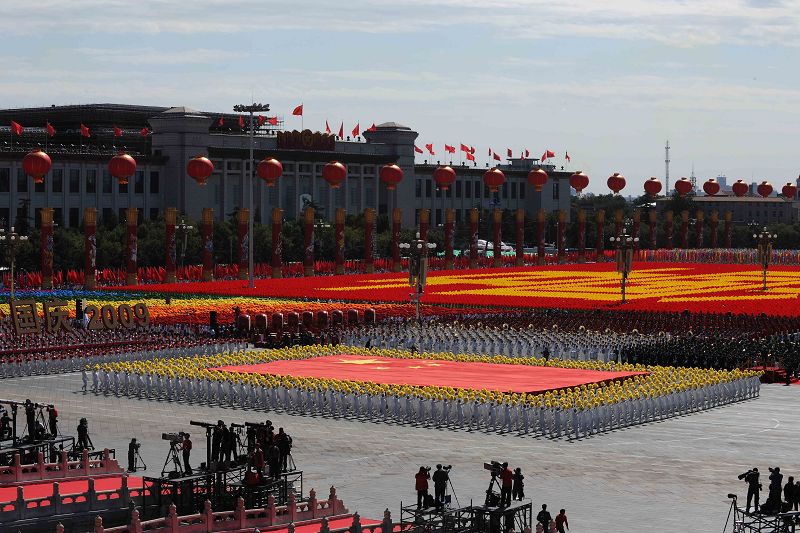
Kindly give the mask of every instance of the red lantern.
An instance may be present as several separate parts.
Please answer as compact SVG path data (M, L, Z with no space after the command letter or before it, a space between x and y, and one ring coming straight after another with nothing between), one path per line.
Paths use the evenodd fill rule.
M323 167L323 173L322 171L323 178L329 184L331 188L338 188L346 178L347 174L347 169L343 164L337 161L331 161Z
M749 191L749 185L739 178L732 186L732 190L737 197L742 197L746 195Z
M586 174L581 171L578 171L572 175L569 180L570 186L575 189L578 195L588 186L589 182L589 178Z
M499 187L503 185L505 181L505 177L503 172L495 167L492 168L486 171L483 178L484 184L488 187L491 192L497 192Z
M546 184L548 177L546 172L540 168L538 169L532 170L528 173L527 180L529 185L533 186L536 192L541 192L543 186Z
M769 196L773 192L773 188L771 184L767 181L763 181L762 183L758 185L757 190L758 194L765 198Z
M680 197L684 197L687 194L692 191L693 187L691 181L684 177L683 177L676 181L674 188L678 193Z
M264 181L267 187L272 187L280 176L282 175L283 168L280 161L272 157L268 157L259 162L257 169L258 176Z
M456 179L456 172L449 166L438 166L433 173L433 178L438 188L446 192Z
M380 180L387 186L387 190L391 191L395 190L397 185L402 181L403 175L402 169L397 164L388 164L381 167L379 174Z
M624 176L618 173L615 173L607 179L607 184L610 190L616 195L625 187L626 183Z
M653 197L655 197L661 192L662 188L662 184L657 177L652 177L645 181L644 185L644 189L647 194Z
M785 198L790 199L794 199L797 195L797 186L791 183L792 182L787 182L782 189L782 194Z
M187 165L187 172L190 177L196 181L198 185L203 186L205 185L207 180L213 172L214 168L213 163L206 157L201 155L197 155L190 160Z
M23 159L22 164L24 173L29 176L33 177L35 183L44 183L44 177L49 171L52 165L52 161L48 154L38 149L35 149L26 155Z
M703 188L704 192L709 196L713 196L717 194L720 189L720 185L715 178L711 178L704 183Z
M109 172L113 177L117 178L120 185L127 185L130 177L136 172L136 162L134 158L128 154L121 152L111 159L109 163Z

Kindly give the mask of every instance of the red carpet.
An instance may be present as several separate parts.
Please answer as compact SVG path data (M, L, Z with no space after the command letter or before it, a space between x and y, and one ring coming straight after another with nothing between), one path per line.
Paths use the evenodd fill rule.
M318 533L320 529L320 522L313 522L308 524L300 524L295 527L295 533ZM338 529L347 528L352 525L352 517L348 517L339 519L329 520L328 524L331 530ZM380 523L380 521L368 519L361 517L359 522L363 525L372 525ZM277 530L268 530L277 533L284 531L288 531L288 527Z
M53 482L46 482L39 484L29 484L23 486L23 494L26 500L51 496L53 492ZM87 480L73 481L59 482L59 486L60 494L79 494L87 490L88 484ZM121 487L121 477L95 478L95 490L100 491L116 490ZM0 487L0 502L7 502L16 500L17 495L17 491L16 487ZM142 478L129 476L128 481L129 488L140 488L144 485Z
M485 389L503 392L518 392L534 393L577 386L590 383L616 380L643 373L639 372L617 372L517 365L376 357L363 357L355 355L336 355L303 360L284 360L261 364L221 367L220 370L251 373L317 378L327 378L398 385L429 386L444 386L462 389L481 390Z

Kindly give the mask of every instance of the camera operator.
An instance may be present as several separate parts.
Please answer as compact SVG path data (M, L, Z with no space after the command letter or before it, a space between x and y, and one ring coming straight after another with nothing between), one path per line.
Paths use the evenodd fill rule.
M30 399L26 399L24 403L24 407L25 411L28 434L31 441L36 441L36 409L35 404L32 403Z
M183 440L181 444L182 455L184 466L184 471L185 475L190 476L192 475L192 470L190 464L190 455L192 448L192 442L188 433L183 433Z
M0 407L0 412L2 413L0 416L0 439L6 439L11 438L12 434L12 420L8 413L6 409Z
M277 445L273 442L269 442L267 445L266 454L266 460L269 467L269 476L274 479L278 477L280 473L280 451Z
M283 428L279 428L278 434L275 437L280 454L281 471L286 473L287 469L288 456L290 455L292 446L292 440L290 436L284 432Z
M75 448L80 451L87 449L95 449L88 433L88 422L86 418L81 418L77 427L77 436L78 434L77 442Z
M140 446L137 442L137 438L132 438L129 444L128 449L128 472L136 472L135 463L135 455Z
M739 475L738 480L744 480L748 485L746 512L750 512L751 501L754 501L754 511L759 512L759 494L761 487L759 480L760 475L758 469L754 467L750 470Z
M430 478L430 467L423 467L421 466L418 472L415 476L415 488L417 492L417 507L418 509L422 508L423 502L428 495L428 481Z
M223 431L226 431L224 423L222 420L218 420L217 425L213 428L212 435L212 454L211 459L213 463L218 463L220 460L220 451L224 436Z
M514 470L513 479L512 495L512 499L522 501L524 497L524 476L521 471L519 467Z
M511 504L511 500L514 476L513 473L509 467L507 462L502 463L502 469L499 475L501 482L501 498L500 507L509 507Z
M57 435L58 410L52 405L47 406L48 414L48 422L50 434L54 439Z
M447 470L444 470L441 464L436 464L436 471L433 473L432 478L434 485L435 500L437 504L441 506L445 503L445 494L447 483L449 476Z
M782 482L783 476L780 472L779 466L774 468L769 468L770 473L769 478L770 482L767 502L764 504L773 512L781 512L782 502L782 490L783 486Z

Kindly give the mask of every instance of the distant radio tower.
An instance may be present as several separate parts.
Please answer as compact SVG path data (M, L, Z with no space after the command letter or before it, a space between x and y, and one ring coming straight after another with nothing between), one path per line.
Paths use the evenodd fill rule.
M696 178L694 170L694 165L692 162L692 168L691 172L690 179L692 186L693 189L696 189L697 184L696 182Z
M670 186L669 167L670 162L669 153L670 147L667 139L665 147L665 171L666 191L669 195Z

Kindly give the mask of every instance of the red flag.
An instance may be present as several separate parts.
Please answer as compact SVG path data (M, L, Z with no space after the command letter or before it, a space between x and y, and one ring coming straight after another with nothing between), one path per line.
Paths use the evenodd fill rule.
M243 129L244 129L245 125L244 118L240 115L238 118L238 123L240 128Z
M430 154L431 155L435 155L434 151L433 150L433 144L426 144L425 146Z
M462 143L461 145L460 143L460 150L467 153L470 153L470 147L467 146Z
M338 133L338 137L341 139L345 138L344 137L343 128L343 121L340 125L340 128Z
M469 152L474 155L475 153L475 149L474 147L470 147L470 148Z
M47 133L49 137L53 137L55 135L56 131L54 127L48 122L46 122L46 125Z
M554 152L550 150L546 150L546 154L548 159L550 158L554 158L555 156Z
M511 158L512 156L512 150L509 148L507 148L507 157Z
M466 159L470 161L475 161L475 159L474 155L468 152L466 154Z
M298 116L302 116L303 114L303 104L301 104L294 108L292 115Z
M490 158L493 154L493 152L491 148L489 148L488 151L488 156L490 156Z
M325 132L328 134L332 133L331 132L331 129L330 129L328 121L326 120Z
M140 135L143 137L147 137L151 132L148 127L145 127L140 130Z
M501 161L501 157L496 153L494 153L493 156L494 160L499 161Z
M23 127L18 123L14 121L11 121L11 129L14 134L20 137L23 133Z
M421 149L415 145L414 144L414 149L416 153L424 153L422 149Z
M114 127L114 137L121 137L123 133L121 129L119 127L115 126Z
M224 126L224 117L222 116L220 116L217 122L217 126L220 127Z
M445 151L452 154L456 151L454 146L452 146L445 144L444 147L445 147Z
M276 115L275 117L271 117L267 119L268 123L271 125L277 125L278 123L278 119Z
M566 161L571 162L571 159L568 153L569 152L565 152L565 157Z
M366 130L366 131L373 132L377 131L377 128L374 122L371 127Z
M359 136L360 127L360 123L357 123L357 124L352 131L352 135L354 138Z
M525 151L525 157L528 158L530 154L529 150L527 148Z
M90 137L90 130L88 127L81 123L80 125L81 135L83 137Z
M260 116L257 116L257 124L259 127L263 125L266 121L267 120L266 117L262 116L258 115Z

